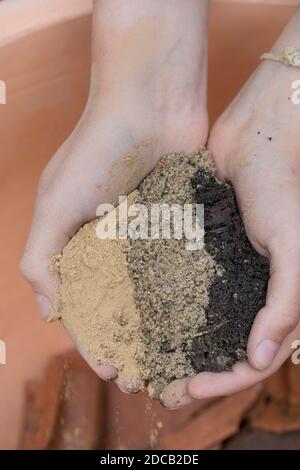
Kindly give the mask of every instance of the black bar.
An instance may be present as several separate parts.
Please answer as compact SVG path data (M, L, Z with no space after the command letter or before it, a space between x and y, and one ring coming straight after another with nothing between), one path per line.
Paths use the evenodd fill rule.
M0 451L0 469L7 467L16 466L26 468L50 468L54 470L60 465L71 465L89 468L99 468L104 465L109 465L113 467L132 468L147 467L150 465L167 465L180 466L187 465L196 467L199 466L206 470L210 470L209 465L220 465L220 470L222 470L225 465L229 464L231 469L236 467L240 470L247 470L245 469L258 470L254 466L266 465L267 470L273 462L277 465L281 465L287 468L291 465L296 466L293 468L299 468L300 457L298 451L182 451L178 450L174 451L131 451L124 450L120 451Z

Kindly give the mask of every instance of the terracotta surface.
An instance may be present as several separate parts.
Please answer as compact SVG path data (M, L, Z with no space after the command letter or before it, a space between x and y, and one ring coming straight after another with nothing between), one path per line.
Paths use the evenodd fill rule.
M134 396L128 396L121 392L112 384L105 386L84 361L76 350L51 358L41 381L26 384L26 406L24 415L22 436L19 449L106 449L110 450L133 449L165 449L169 450L188 449L209 450L228 449L257 448L292 449L299 448L300 412L299 401L295 403L295 398L299 399L299 394L295 394L299 384L298 368L287 362L273 377L266 380L263 386L256 386L228 397L202 401L196 401L186 408L176 411L165 410L158 402L151 401L145 392Z
M158 449L165 450L207 450L213 448L237 433L244 415L253 405L256 401L259 395L259 387L256 386L223 399L212 405L207 407L199 416L189 422L189 424L176 433L168 434L160 440Z
M66 25L62 24L50 30L38 33L0 49L1 78L7 82L7 104L0 106L1 180L0 193L1 231L1 252L0 257L2 266L0 316L0 337L7 342L7 365L0 367L1 392L0 397L0 448L15 448L19 436L21 409L24 398L24 381L39 375L49 356L70 346L69 341L59 324L47 325L40 318L31 291L18 273L18 265L30 223L36 185L40 174L47 161L75 124L80 114L85 101L88 84L90 31L90 18L81 18Z
M300 432L293 432L281 435L259 431L252 431L246 430L239 434L229 441L225 447L225 450L294 450L299 450L300 446Z
M18 272L18 265L30 223L36 185L42 169L53 153L70 132L81 114L87 95L89 75L90 27L90 16L82 15L79 10L70 21L66 21L66 15L57 11L47 18L46 0L39 12L49 27L40 31L33 10L28 9L28 17L18 14L18 5L25 3L14 0L4 0L0 5L0 32L9 27L14 41L6 42L0 34L0 79L7 82L7 105L0 105L0 178L1 247L0 255L2 271L0 289L0 339L5 340L7 345L7 365L0 365L0 448L15 448L19 439L22 405L24 398L24 381L38 378L50 356L69 347L70 343L59 324L45 325L39 317L33 296ZM267 50L293 11L292 7L250 6L239 4L223 5L219 3L212 8L210 35L210 72L209 105L213 119L221 112L257 64L259 55ZM119 399L119 392L114 391L110 410L116 410L117 406L124 407L118 411L126 416L127 403L140 398L134 397ZM190 411L177 413L175 421L185 419ZM112 413L111 429L116 429L116 415ZM28 8L41 1L26 1ZM29 32L22 38L16 39L20 32ZM74 1L74 5L81 6L84 2ZM171 428L173 418L168 418Z
M26 33L32 32L41 28L41 24L45 27L55 23L64 21L78 17L87 14L91 13L93 0L60 0L26 0L26 3L22 0L2 0L1 9L1 15L0 44L11 40L11 38L16 38ZM296 5L300 4L300 0L210 0L215 3L230 3L263 4Z
M26 407L24 411L23 431L18 448L28 450L37 450L54 449L58 450L81 449L91 450L101 448L103 443L104 415L105 408L104 401L104 384L91 369L76 350L72 350L67 353L53 357L48 364L42 380L37 382L29 382L26 386Z
M253 409L249 416L249 422L252 428L261 430L266 432L281 433L285 433L300 430L300 379L299 366L291 363L287 362L276 374L265 382L263 393L257 404Z
M193 416L204 410L204 408L216 400L195 401L187 407L174 411L163 408L159 402L150 400L146 393L130 396L121 392L112 384L107 384L106 426L105 434L105 449L143 449L152 448L157 445L159 438L177 432L185 426Z
M26 386L26 400L24 410L23 426L24 433L20 440L19 448L25 450L46 449L53 435L55 427L58 410L61 398L60 397L62 387L63 389L64 374L64 370L62 366L62 361L54 358L47 368L43 382L29 382Z

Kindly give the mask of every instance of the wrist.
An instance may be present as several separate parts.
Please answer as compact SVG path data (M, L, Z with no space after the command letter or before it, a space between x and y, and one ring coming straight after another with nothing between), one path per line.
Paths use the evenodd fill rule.
M158 21L168 18L179 19L183 26L185 19L191 17L195 19L195 24L199 17L207 16L208 10L209 0L176 0L108 0L94 0L93 23L93 33L99 32L110 38L112 34L120 35L136 25L139 21L152 18ZM186 34L189 32L182 28L180 30Z
M208 4L207 0L166 0L162 2L158 0L111 0L107 2L96 0L95 5L93 24L92 81L92 94L95 99L102 100L105 95L110 94L118 96L121 100L131 94L133 99L147 99L153 102L161 89L175 97L181 94L193 86L201 92L201 81L203 87L203 68L206 76L206 58L207 38ZM180 71L184 68L184 74Z

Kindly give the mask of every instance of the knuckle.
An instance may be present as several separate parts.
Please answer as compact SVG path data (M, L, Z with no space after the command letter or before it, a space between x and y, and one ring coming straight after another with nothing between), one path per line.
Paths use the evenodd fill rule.
M281 335L284 337L291 333L297 326L299 322L299 316L296 311L295 313L288 313L284 315L280 330Z
M50 175L47 166L46 168L42 173L40 177L37 190L38 196L38 197L47 196L51 191L51 190L53 183L53 179Z
M287 314L286 317L286 326L289 332L294 330L295 328L298 324L299 320L299 316L297 312L293 313L295 314Z
M19 265L19 270L23 277L27 280L30 270L28 266L28 261L24 255Z
M36 263L33 257L29 254L25 253L19 265L19 269L22 275L29 284L33 287L37 284L38 279L38 275Z

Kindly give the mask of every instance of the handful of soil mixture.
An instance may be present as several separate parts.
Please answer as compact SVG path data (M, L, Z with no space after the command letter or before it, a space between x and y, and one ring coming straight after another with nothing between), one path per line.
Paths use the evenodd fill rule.
M150 209L155 204L204 204L204 247L197 250L187 250L185 236L178 240L172 233L170 239L153 239L101 240L96 235L97 220L83 226L66 246L62 254L55 257L54 264L61 277L61 285L59 303L61 320L70 332L76 335L83 348L95 360L103 364L111 364L119 370L119 379L134 383L141 380L149 382L149 393L156 398L165 385L175 379L193 375L202 371L220 371L230 369L236 361L246 359L246 346L251 327L256 314L264 304L269 274L269 264L267 260L255 252L249 242L240 216L232 186L216 180L210 154L204 150L195 155L173 154L165 156L131 196L131 203L142 204Z

